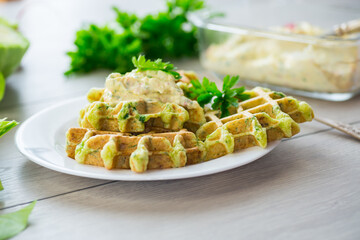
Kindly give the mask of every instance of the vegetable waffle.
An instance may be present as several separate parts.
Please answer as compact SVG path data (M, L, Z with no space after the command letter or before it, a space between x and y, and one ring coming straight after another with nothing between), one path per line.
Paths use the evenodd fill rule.
M188 164L193 164L201 162L205 159L205 153L203 143L197 140L195 134L186 130L181 130L177 132L157 133L149 133L136 136L117 132L111 132L97 131L81 128L70 128L67 133L67 145L66 150L69 157L73 158L79 163L104 167L108 169L112 169L116 168L123 169L130 169L136 172L143 172L149 169L159 169L177 167L182 167Z
M155 101L150 101L139 100L135 101L123 101L116 104L97 101L90 104L80 112L79 125L85 128L107 131L124 132L133 133L155 131L178 131L184 127L194 131L205 121L204 113L202 109L190 109L189 111L175 103L162 103Z
M232 109L233 114L227 117L219 119L213 112L206 113L206 117L210 121L200 127L196 134L199 139L204 141L207 153L206 160L217 158L237 150L255 146L266 147L268 142L284 138L288 138L298 133L300 129L297 123L313 120L314 115L312 109L307 103L302 102L278 92L274 92L265 88L257 87L249 91L244 92L250 95L250 99L239 103L238 109Z

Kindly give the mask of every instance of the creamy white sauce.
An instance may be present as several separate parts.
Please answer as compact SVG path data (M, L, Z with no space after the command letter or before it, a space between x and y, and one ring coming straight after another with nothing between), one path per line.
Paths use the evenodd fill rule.
M191 100L185 97L181 88L176 84L175 79L172 75L161 71L150 71L152 70L138 72L137 70L134 70L123 75L117 73L113 73L108 76L106 80L104 93L103 96L103 101L106 102L133 101L131 100L153 100L166 103L169 102L177 104L187 108L197 108L198 106L197 102Z

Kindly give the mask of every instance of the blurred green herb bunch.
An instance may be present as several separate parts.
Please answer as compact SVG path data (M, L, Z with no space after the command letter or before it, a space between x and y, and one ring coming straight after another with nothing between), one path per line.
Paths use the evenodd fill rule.
M71 59L70 68L64 75L70 75L74 73L84 73L92 71L96 69L108 69L122 73L132 70L132 57L140 54L144 54L149 58L173 58L171 59L187 56L195 56L197 53L196 27L190 24L187 17L188 13L202 9L205 7L204 1L196 0L166 0L166 11L150 14L143 17L122 11L115 7L113 8L116 14L116 18L115 22L102 26L92 24L86 29L79 30L76 34L75 44L76 49L67 53Z

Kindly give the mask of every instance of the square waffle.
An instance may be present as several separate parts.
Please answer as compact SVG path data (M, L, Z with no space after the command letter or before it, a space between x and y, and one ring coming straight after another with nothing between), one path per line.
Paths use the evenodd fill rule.
M155 101L135 100L137 101L122 101L118 103L109 103L100 101L96 101L91 103L81 110L80 114L79 123L80 127L105 131L136 133L154 131L160 132L169 131L178 131L184 127L195 132L197 128L205 122L205 119L203 110L200 106L194 109L187 109L175 103L163 103Z

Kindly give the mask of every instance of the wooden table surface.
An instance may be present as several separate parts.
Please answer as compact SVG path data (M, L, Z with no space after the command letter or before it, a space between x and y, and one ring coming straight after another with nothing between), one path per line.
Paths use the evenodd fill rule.
M211 239L360 239L360 143L346 135L314 121L301 125L301 133L290 139L282 141L278 147L269 154L250 164L229 171L207 176L180 180L144 182L109 181L84 178L59 173L40 166L23 157L16 148L14 141L15 129L0 139L0 178L5 188L0 194L1 213L13 212L34 200L38 201L30 217L28 228L14 238L17 239ZM20 21L20 28L31 42L31 47L24 58L21 70L8 78L5 98L0 104L0 118L5 117L23 122L33 114L49 106L74 97L85 96L89 88L103 86L108 71L100 71L90 74L67 79L63 75L70 61L63 53L71 48L75 30L85 21L103 22L112 18L111 1L102 1L102 5L84 1L33 1L0 3L0 14ZM300 97L310 103L317 115L343 121L360 127L360 96L345 102L330 102ZM138 9L132 1L122 1L116 4L125 9L139 12L158 9L164 4L160 1L143 1L143 7ZM196 59L176 61L177 67L205 73Z

